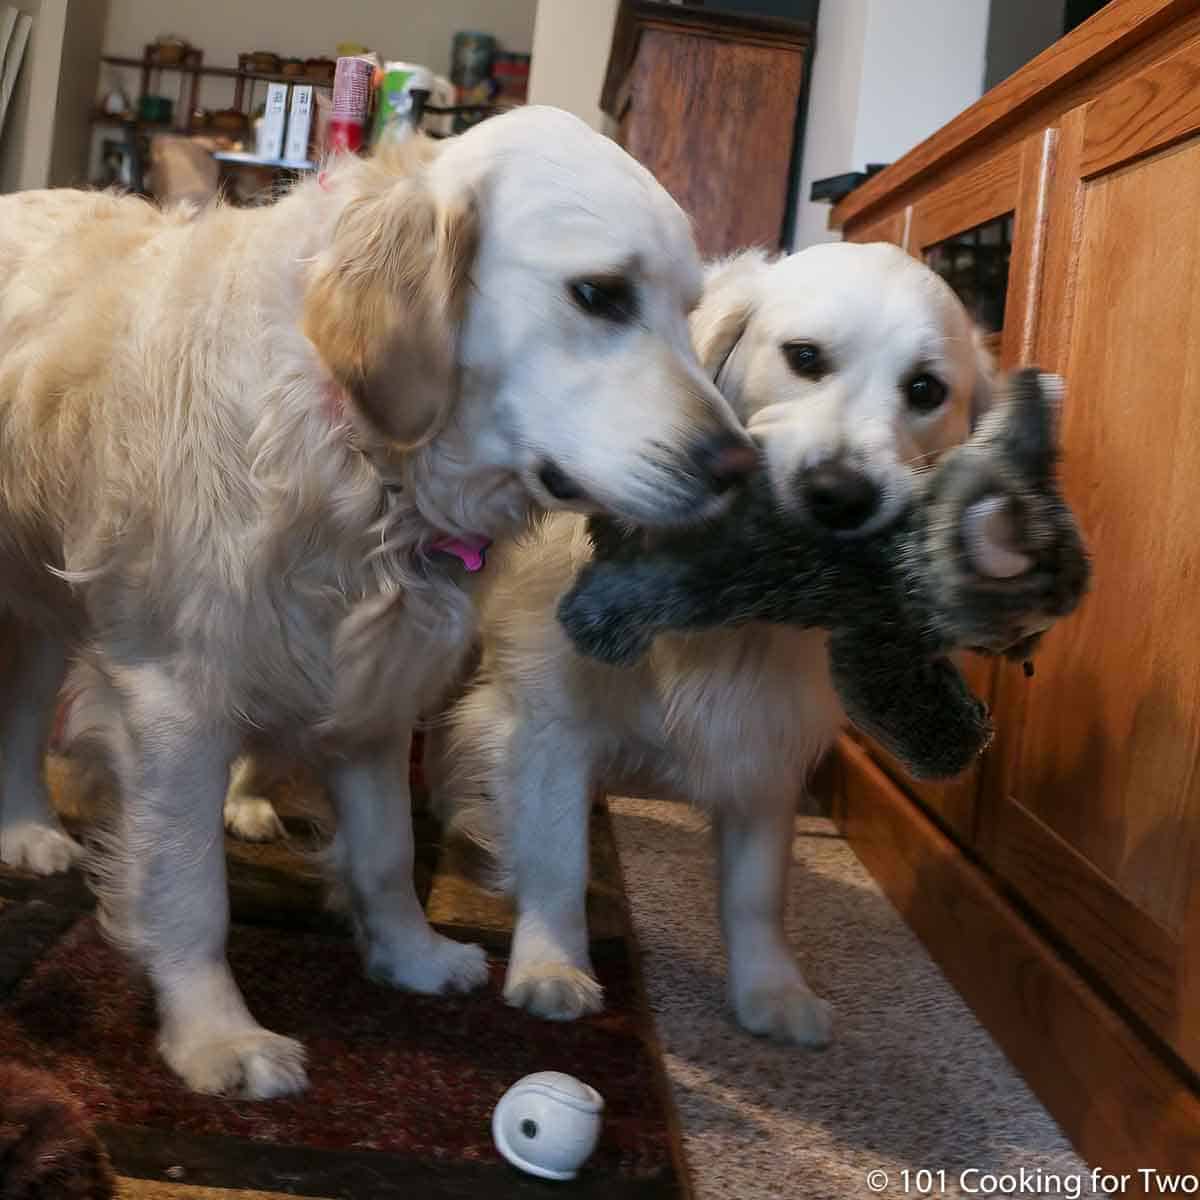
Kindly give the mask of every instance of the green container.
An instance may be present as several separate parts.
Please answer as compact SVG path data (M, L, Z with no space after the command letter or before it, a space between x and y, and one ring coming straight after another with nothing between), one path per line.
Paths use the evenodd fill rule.
M141 121L148 123L166 124L170 122L173 110L173 102L167 97L151 95L143 95L140 100L139 107L139 117Z
M388 62L383 68L376 100L376 113L373 139L376 145L389 139L402 139L419 126L425 102L433 86L433 74L429 69L419 64L400 62Z

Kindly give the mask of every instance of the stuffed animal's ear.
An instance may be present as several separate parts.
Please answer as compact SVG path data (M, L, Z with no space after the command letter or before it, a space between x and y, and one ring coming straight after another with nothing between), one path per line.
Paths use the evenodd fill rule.
M691 331L702 366L710 378L718 382L721 371L745 331L758 302L760 276L767 266L766 256L762 251L751 250L713 264L706 273L704 293L700 304L691 317Z
M983 334L977 325L972 330L972 339L975 362L975 381L970 401L970 430L974 430L982 418L994 406L998 384L998 372L994 358L986 345Z
M414 161L398 174L398 164L363 164L351 178L336 185L353 191L336 223L330 244L315 262L305 298L304 331L359 414L376 433L403 449L426 442L442 426L458 394L456 345L478 241L479 222L475 199L469 192L448 202L432 194L422 161Z

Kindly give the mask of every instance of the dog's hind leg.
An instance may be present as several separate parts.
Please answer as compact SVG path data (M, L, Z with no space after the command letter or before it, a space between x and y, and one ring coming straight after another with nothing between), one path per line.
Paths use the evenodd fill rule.
M0 613L0 862L44 875L66 870L81 856L82 848L63 831L51 807L45 779L45 754L55 720L57 696L66 672L66 654L60 639L34 630Z
M194 1090L263 1099L299 1092L306 1084L303 1047L297 1041L268 1032L252 1018L235 983L225 956L229 913L221 811L236 739L234 732L197 712L184 685L153 664L110 668L111 719L106 738L121 787L121 826L107 915L110 929L145 964L157 994L161 1024L159 1047L170 1067Z
M268 795L278 780L279 769L273 761L252 753L240 756L231 767L229 785L224 802L223 817L226 830L235 837L252 842L270 842L282 838L286 831Z
M586 899L589 870L589 809L592 796L592 765L588 735L561 723L546 724L527 722L517 727L511 742L511 759L497 771L496 787L509 791L496 800L511 825L509 832L517 914L504 994L507 1003L551 1020L571 1020L603 1008L603 992L593 972L589 956Z
M829 1043L832 1025L831 1007L811 991L788 944L784 923L793 846L796 799L790 788L779 787L774 795L720 809L716 827L719 870L720 917L728 959L730 996L740 1025L752 1032L819 1048Z
M480 946L461 943L438 934L428 924L413 885L414 848L409 777L410 733L404 730L392 741L332 763L327 774L338 814L338 833L334 848L335 861L346 884L360 946L369 976L385 983L423 993L470 990L482 984L487 976L486 956Z

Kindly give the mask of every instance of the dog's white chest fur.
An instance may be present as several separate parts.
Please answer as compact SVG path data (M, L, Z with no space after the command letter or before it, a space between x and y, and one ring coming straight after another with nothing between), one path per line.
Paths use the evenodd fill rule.
M743 629L659 638L645 667L656 703L638 709L638 740L654 742L656 783L708 809L740 804L777 787L796 792L805 775L836 734L843 715L829 680L825 633L755 625ZM645 728L648 718L656 723L656 729Z

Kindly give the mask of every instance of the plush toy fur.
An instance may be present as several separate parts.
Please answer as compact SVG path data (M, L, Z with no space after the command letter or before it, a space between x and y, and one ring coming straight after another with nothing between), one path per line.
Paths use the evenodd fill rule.
M592 520L595 556L560 603L559 617L579 651L611 664L627 664L643 655L656 634L764 621L829 628L832 675L849 718L921 777L947 777L963 771L991 739L991 718L946 655L963 648L1027 659L1042 631L1078 606L1090 578L1087 556L1076 525L1056 486L1056 414L1060 384L1053 378L1029 369L1012 375L1003 399L981 422L972 438L920 477L913 503L895 524L873 536L850 540L824 533L779 507L762 472L723 518L696 530L657 534L624 529L607 520Z
M9 1062L0 1062L0 1196L7 1200L108 1200L115 1195L115 1183L106 1153L77 1103L49 1075Z

